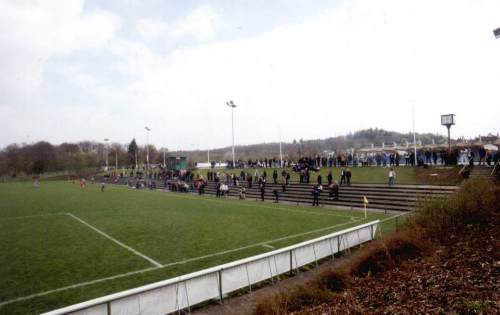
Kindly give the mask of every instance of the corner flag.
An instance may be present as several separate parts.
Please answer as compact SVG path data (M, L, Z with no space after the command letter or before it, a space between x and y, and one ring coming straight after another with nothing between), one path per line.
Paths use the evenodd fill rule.
M367 197L365 196L363 196L364 209L365 219L367 218L367 210L366 205L369 203Z

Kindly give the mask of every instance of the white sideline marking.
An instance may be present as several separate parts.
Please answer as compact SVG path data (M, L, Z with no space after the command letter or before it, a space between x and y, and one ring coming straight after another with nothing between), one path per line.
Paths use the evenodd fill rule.
M154 267L116 275L80 283L43 292L33 294L26 296L13 299L2 302L0 302L0 307L5 305L38 297L75 288L81 287L107 281L125 277L137 274L156 270L172 266L217 256L223 255L229 253L243 250L254 247L266 245L271 246L267 244L302 236L334 228L353 223L352 221L310 231L283 237L242 247L210 254L170 263ZM68 213L71 216L93 229L94 228L72 214ZM365 220L364 218L360 218L354 222Z
M43 292L33 294L26 296L13 299L2 302L0 302L0 307L9 304L26 300L54 293L71 289L89 285L98 283L106 281L129 276L153 270L159 269L161 267L150 267L150 268L134 271L126 273L108 277L98 279L80 283Z
M138 256L148 261L152 264L157 267L161 267L162 265L158 262L127 245L117 240L104 232L93 226L81 219L71 213L67 213L67 215L68 215L81 223L85 225L99 234L112 241L122 247L128 250Z
M262 247L271 248L269 249L274 249L275 247L268 244L263 244Z
M277 242L294 238L327 230L345 225L351 224L366 219L362 218L355 221L346 222L332 226L321 228L314 230L287 236L271 240L261 242L237 248L219 252L205 255L197 257L191 258L181 261L176 262L168 263L161 267L167 267L175 265L182 264L203 259L222 255L251 248L253 247L262 246L265 244Z
M41 217L48 216L65 215L67 214L65 213L49 213L47 214L29 215L24 216L6 217L1 217L0 220L8 220L23 219Z
M388 221L397 217L398 217L410 214L411 212L411 211L409 212L405 212L398 214L395 215L384 219L380 220L380 224L381 223Z

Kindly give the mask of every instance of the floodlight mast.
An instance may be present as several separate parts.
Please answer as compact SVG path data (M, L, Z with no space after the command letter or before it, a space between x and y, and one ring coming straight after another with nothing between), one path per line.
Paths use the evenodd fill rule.
M414 107L412 107L412 119L413 131L414 149L414 161L416 167L417 165L417 148L416 141L415 124L415 118Z
M496 28L498 29L493 30L493 35L494 33L495 38L500 38L500 28Z
M442 125L447 127L448 135L448 153L452 152L451 151L451 142L450 129L452 125L455 125L455 115L453 114L447 114L445 115L441 115L441 123Z
M231 100L227 102L226 101L226 105L231 108L232 126L232 152L233 168L236 168L235 159L234 139L234 108L236 108L237 107L235 103Z
M164 147L163 152L163 167L166 168L166 150Z
M110 139L106 138L102 140L106 141L105 142L104 148L105 150L105 155L106 159L105 160L106 166L106 170L107 172L109 168L108 165L108 157L109 151L108 153L107 143L109 140Z
M283 162L282 147L282 142L280 137L279 149L280 157L280 168L283 168Z
M147 169L149 169L149 132L152 130L147 126L143 127L145 128L147 134L146 149L146 159Z

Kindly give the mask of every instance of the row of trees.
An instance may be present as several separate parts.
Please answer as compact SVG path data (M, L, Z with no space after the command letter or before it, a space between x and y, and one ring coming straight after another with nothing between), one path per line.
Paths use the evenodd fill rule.
M17 176L21 174L39 174L52 171L77 170L88 168L98 168L104 166L107 155L109 164L112 168L117 163L119 168L136 166L136 159L138 165L146 164L146 156L147 148L143 146L139 147L134 139L127 145L116 143L108 144L86 141L75 143L63 143L59 145L53 145L44 141L33 144L26 144L22 145L12 144L0 151L0 176ZM400 144L413 141L413 135L409 133L401 133L377 129L367 129L341 136L314 140L294 140L290 143L283 143L282 148L285 155L292 160L297 160L301 156L313 156L327 150L340 150L352 148L368 147L372 143L379 147L382 142L389 144L396 142ZM265 143L237 147L237 158L243 160L279 156L279 143ZM207 151L175 151L176 156L187 156L191 165L195 162L207 161ZM210 161L222 161L231 160L231 147L210 150ZM418 134L416 138L424 144L428 144L432 142L441 143L447 140L443 136L432 134ZM163 149L158 149L150 144L149 149L150 163L163 163Z
M375 146L380 146L384 143L390 146L395 142L403 146L407 141L413 143L413 133L402 133L380 129L368 129L362 130L342 136L311 140L294 140L290 143L282 143L282 151L284 155L290 159L295 161L302 156L314 156L325 151L339 151L352 148L357 149L370 146L372 143ZM251 145L236 146L237 158L244 160L268 157L279 157L279 143L263 143ZM215 161L224 161L232 159L231 150L230 146L225 148L215 149L210 151L210 160ZM417 134L417 141L421 141L424 145L433 143L442 143L446 142L446 138L441 135L426 133ZM190 161L207 161L207 151L184 151L177 154L187 156Z
M117 163L119 168L124 167L132 167L136 165L136 160L138 164L146 164L146 156L147 148L138 146L134 138L128 145L124 145L117 143L107 144L87 141L76 143L63 143L59 145L54 145L48 142L42 141L32 144L12 144L0 151L0 176L13 176L41 174L48 172L67 171L77 171L90 168L96 169L102 167L106 164L106 156L108 159L108 165L113 168ZM159 150L153 145L149 145L149 157L150 163L163 163L163 149Z

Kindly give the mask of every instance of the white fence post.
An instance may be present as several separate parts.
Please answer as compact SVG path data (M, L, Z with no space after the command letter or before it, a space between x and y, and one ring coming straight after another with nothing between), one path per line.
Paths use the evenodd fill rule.
M222 284L222 270L219 270L218 273L218 281L219 295L220 303L222 304L223 297Z

